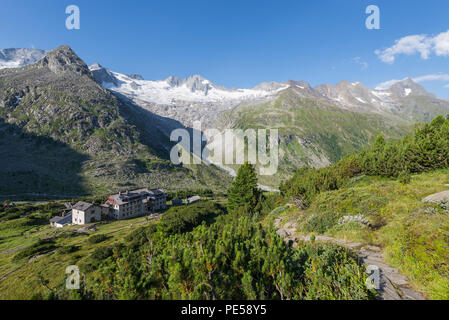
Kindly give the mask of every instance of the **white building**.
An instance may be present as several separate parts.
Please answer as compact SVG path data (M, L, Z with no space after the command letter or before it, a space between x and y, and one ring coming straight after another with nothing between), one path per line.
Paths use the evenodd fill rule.
M81 225L97 222L101 221L101 211L100 207L93 205L95 204L83 202L82 201L75 204L72 208L72 224Z
M155 189L149 190L145 188L130 191L122 192L110 196L104 205L110 207L109 214L110 217L118 220L134 218L137 217L154 213L156 211L166 209L166 196L165 192L159 189Z

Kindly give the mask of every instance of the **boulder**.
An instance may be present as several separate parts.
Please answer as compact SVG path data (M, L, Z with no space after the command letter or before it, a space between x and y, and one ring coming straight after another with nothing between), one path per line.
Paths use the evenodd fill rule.
M447 191L445 191L433 194L426 197L422 200L422 202L427 203L434 203L439 204L445 202L449 202L449 190Z

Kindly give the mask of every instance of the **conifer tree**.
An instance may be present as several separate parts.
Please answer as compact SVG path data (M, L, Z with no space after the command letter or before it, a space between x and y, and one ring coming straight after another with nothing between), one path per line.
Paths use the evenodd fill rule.
M245 208L247 212L253 213L256 208L259 201L261 197L261 193L257 185L257 177L255 169L253 165L247 162L238 169L237 175L232 185L228 191L228 208L229 212L234 212L235 209L240 208Z

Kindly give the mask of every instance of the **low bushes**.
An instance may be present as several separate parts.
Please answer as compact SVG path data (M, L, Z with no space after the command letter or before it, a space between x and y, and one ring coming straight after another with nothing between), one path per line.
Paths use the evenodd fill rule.
M81 248L79 246L71 245L67 246L65 246L59 249L58 249L57 253L60 254L64 255L65 254L69 254L77 251Z
M189 206L179 207L174 207L168 210L162 217L159 226L160 229L166 233L171 234L182 233L190 231L195 227L201 224L203 221L212 222L216 216L224 213L225 209L220 205L214 202L200 202Z
M386 142L383 136L378 136L371 148L359 153L345 157L335 164L329 167L318 169L306 167L300 168L291 179L281 183L280 189L284 196L290 198L302 209L308 207L317 195L322 192L336 190L346 185L352 177L363 174L373 176L377 176L399 178L401 183L406 184L410 182L410 174L424 172L437 169L449 167L449 119L439 116L430 123L416 129L413 136L407 136L396 142Z
M356 258L345 249L332 245L299 243L295 249L286 244L276 233L274 229L267 230L247 215L236 219L234 215L221 215L211 226L201 225L188 232L170 235L157 232L148 235L148 240L139 247L132 250L127 247L117 251L100 265L95 283L90 286L96 299L220 299L224 300L237 299L373 299L375 293L367 290L365 283L366 276L364 268L359 266Z
M18 261L26 258L30 258L37 255L47 253L55 249L56 247L54 240L50 239L46 239L44 240L40 240L35 244L22 250L14 256L13 261Z
M99 243L104 241L108 239L108 236L107 236L103 234L97 234L99 235L94 235L89 237L87 241L89 242L87 243L94 244Z

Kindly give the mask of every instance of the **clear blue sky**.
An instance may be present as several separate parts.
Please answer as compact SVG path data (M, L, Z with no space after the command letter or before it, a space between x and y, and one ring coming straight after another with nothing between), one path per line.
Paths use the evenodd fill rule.
M384 1L344 0L238 0L144 1L134 0L122 1L2 0L0 15L0 48L25 47L51 49L67 43L89 64L97 61L112 70L123 73L139 73L147 79L162 79L172 75L184 77L194 74L200 74L219 85L230 87L251 87L263 81L306 80L314 86L323 83L334 84L342 80L359 81L372 87L389 80L431 75L438 80L421 82L425 87L443 97L449 97L449 63L449 57L445 51L445 39L442 35L440 51L430 47L429 54L423 56L412 48L411 55L404 54L404 46L393 48L394 63L382 61L381 54L375 54L375 50L384 50L394 45L396 40L413 35L425 35L426 41L449 30L449 0L432 0L428 1L406 0ZM81 13L81 29L70 31L65 28L65 8L72 4L79 6ZM381 30L368 30L365 26L365 7L374 3L380 8Z

